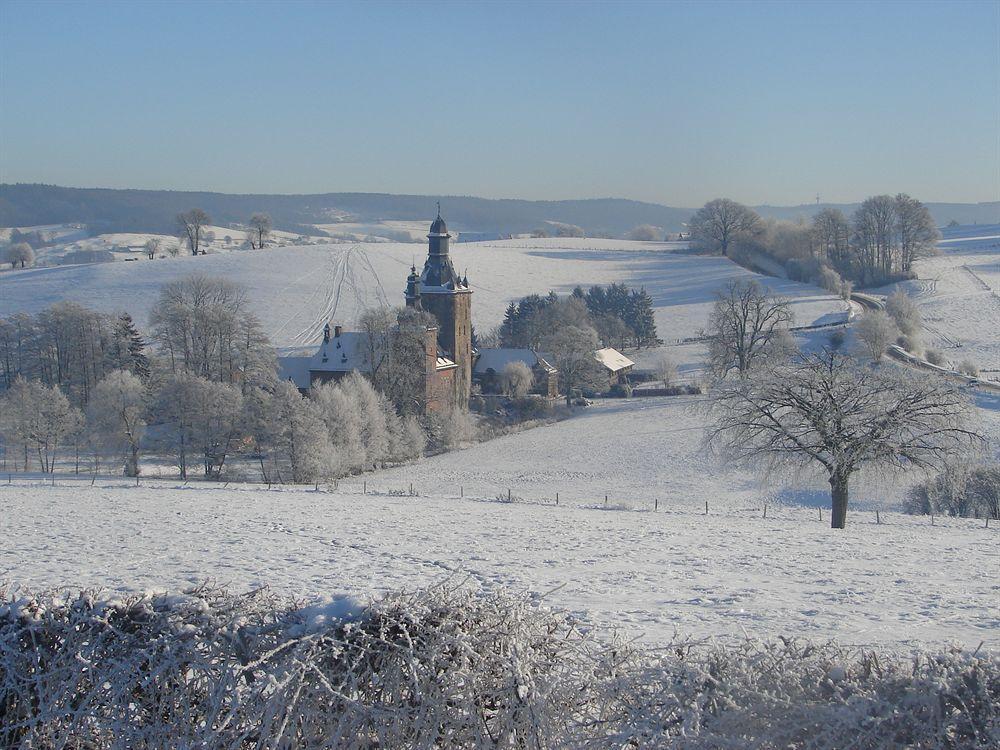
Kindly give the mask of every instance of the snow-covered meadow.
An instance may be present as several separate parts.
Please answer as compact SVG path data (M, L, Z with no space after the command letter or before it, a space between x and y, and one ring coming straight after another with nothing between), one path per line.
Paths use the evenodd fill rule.
M910 517L889 510L895 490L873 484L861 490L846 532L831 532L821 484L813 492L776 492L744 474L725 472L699 452L700 432L690 398L652 398L604 403L573 419L400 467L313 490L146 480L138 488L125 480L57 480L55 487L14 478L12 485L0 484L0 537L11 541L0 549L0 578L32 587L183 588L211 579L239 590L265 585L291 596L366 595L419 587L451 578L478 585L547 594L549 603L656 645L675 635L732 639L794 635L853 644L913 645L922 642L1000 645L998 527L974 520Z
M705 415L697 398L675 397L603 402L571 419L315 490L143 479L139 488L122 481L57 479L55 486L15 478L0 493L0 579L33 587L181 588L211 579L239 590L267 584L290 596L365 595L422 586L451 577L484 586L533 591L591 620L662 644L677 633L730 639L787 634L859 644L909 645L925 642L999 645L997 529L972 520L916 518L896 513L901 494L914 479L871 478L855 485L847 532L829 530L827 484L805 476L778 487L716 464L700 448ZM142 324L163 283L195 272L245 283L266 331L277 346L293 347L315 342L326 320L352 325L366 306L400 303L408 266L422 263L426 246L413 243L341 244L284 247L139 262L30 269L0 274L0 315L36 311L65 298L106 312L128 310ZM508 302L523 295L617 281L646 288L653 297L657 326L683 376L691 376L704 354L702 343L685 343L705 326L715 291L730 279L753 275L725 259L691 255L670 244L559 238L455 244L452 256L474 287L474 323L483 330L499 323ZM842 322L848 305L816 287L765 277L761 281L790 300L799 326ZM1000 412L986 394L980 400L988 434L1000 436Z
M19 270L0 274L0 316L21 312L37 312L52 303L66 298L105 312L129 311L138 322L144 323L163 283L194 273L223 277L246 285L267 333L279 348L318 342L323 324L331 319L351 328L362 309L380 304L402 305L406 277L411 264L422 265L427 243L344 243L320 245L279 247L194 257L186 256L134 263L114 263ZM473 291L473 322L481 331L498 324L509 301L531 293L569 293L575 286L620 282L643 287L652 295L660 337L669 342L692 337L705 325L714 292L729 280L752 275L727 259L676 253L677 243L651 243L610 240L557 238L452 244L452 254L457 270L468 275ZM847 304L823 290L803 284L762 277L763 282L792 300L797 326L836 321L846 317Z

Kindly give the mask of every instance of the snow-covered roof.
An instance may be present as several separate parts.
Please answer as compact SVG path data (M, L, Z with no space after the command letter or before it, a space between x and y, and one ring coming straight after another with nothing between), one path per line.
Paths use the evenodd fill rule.
M370 367L366 354L368 343L368 338L366 334L361 332L341 332L340 336L333 336L326 342L322 342L316 352L312 357L309 367L310 371L327 372L348 372L356 370L365 373Z
M616 372L634 366L634 362L617 350L609 347L595 351L595 358L605 367L612 372Z
M551 359L551 355L540 354L530 349L500 348L496 349L481 349L474 368L475 374L485 374L492 370L495 374L502 372L506 365L515 362L522 362L532 369L539 364L546 370L555 372L556 368L552 366L546 358Z

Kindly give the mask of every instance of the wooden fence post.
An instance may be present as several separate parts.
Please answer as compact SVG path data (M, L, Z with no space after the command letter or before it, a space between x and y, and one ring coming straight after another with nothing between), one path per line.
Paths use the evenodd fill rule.
M658 498L654 498L654 511L657 510L658 510Z
M706 516L709 515L709 504L707 500L705 502L705 514Z
M555 503L558 507L559 503L559 492L556 492Z
M366 479L363 483L363 494L367 494L367 486Z

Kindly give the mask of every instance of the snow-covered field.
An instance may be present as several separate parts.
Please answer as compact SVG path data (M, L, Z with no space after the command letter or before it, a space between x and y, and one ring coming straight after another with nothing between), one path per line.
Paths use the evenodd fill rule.
M552 603L663 643L674 633L727 637L793 635L892 645L951 641L1000 647L999 529L971 520L914 518L896 512L901 495L914 479L856 482L847 532L829 530L827 485L805 476L776 487L713 463L700 448L704 416L695 397L603 402L566 421L359 478L324 492L145 480L139 489L120 481L58 481L55 487L22 479L0 490L0 578L32 586L181 587L210 578L238 589L264 584L298 596L376 593L453 578L549 594ZM284 247L162 260L37 269L0 273L0 315L37 310L66 298L109 312L127 310L143 323L162 283L192 273L223 276L248 286L261 321L278 346L297 346L315 341L327 319L351 326L365 306L400 303L408 266L422 263L427 248L415 243L343 243ZM645 287L653 297L659 331L686 376L703 356L702 343L677 343L697 335L706 322L715 290L730 279L752 275L725 259L687 255L671 244L558 238L453 244L455 263L473 285L474 324L482 330L499 323L508 302L526 294L618 281ZM923 300L930 324L948 336L967 335L969 350L1000 353L997 329L983 330L984 298L955 308L965 293L937 294L942 321L934 320L934 295ZM846 318L846 304L814 287L766 277L761 281L792 300L797 325L832 323ZM943 263L940 281L980 272L991 285L990 254L970 252L970 246L923 263ZM1000 410L993 395L979 394L986 432L1000 438ZM392 496L412 485L418 497ZM509 489L516 502L497 502Z
M902 285L920 304L925 324L927 344L941 350L944 355L955 364L969 358L985 371L985 375L995 377L1000 369L1000 249L1000 226L967 227L945 232L945 238L939 243L940 255L918 262L917 269L920 279Z
M145 480L140 488L119 480L58 480L56 487L20 479L0 490L0 564L0 578L35 587L88 585L130 589L156 587L175 589L211 579L239 590L266 584L291 595L366 594L420 586L450 578L549 594L550 602L659 644L675 634L724 637L795 635L859 644L909 645L920 642L1000 645L999 527L972 520L911 517L883 510L879 526L871 510L852 510L847 531L830 530L821 489L782 493L715 465L700 452L699 415L687 397L606 402L573 419L349 481L319 491ZM858 508L891 507L893 487L859 487ZM510 488L515 503L498 502ZM409 491L412 482L416 497L389 494Z
M57 300L68 299L109 312L125 310L144 323L162 283L193 273L221 276L248 286L257 312L276 346L294 346L318 341L324 322L331 319L351 327L362 309L379 304L402 305L406 276L412 262L420 268L426 255L425 243L381 243L291 246L194 257L180 257L153 261L29 269L0 274L0 315L38 311ZM693 336L705 325L713 293L730 279L753 275L726 259L673 253L677 243L662 243L556 238L453 244L452 253L456 267L468 276L474 293L473 322L482 331L500 323L507 303L528 293L569 292L576 286L621 282L645 287L653 297L659 334L667 343ZM818 288L763 276L761 281L792 300L798 326L845 319L847 304Z

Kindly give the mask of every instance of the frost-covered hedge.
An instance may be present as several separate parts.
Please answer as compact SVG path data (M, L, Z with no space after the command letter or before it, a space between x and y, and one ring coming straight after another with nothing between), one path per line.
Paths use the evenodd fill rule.
M31 748L646 748L966 748L997 747L1000 661L995 655L954 650L905 658L793 641L747 642L735 648L679 643L657 652L590 636L567 616L552 612L525 597L441 587L418 593L392 595L365 607L346 599L308 607L289 606L264 590L238 596L210 588L175 596L142 594L114 600L96 592L71 595L0 593L0 747Z

